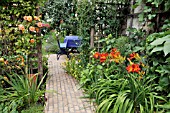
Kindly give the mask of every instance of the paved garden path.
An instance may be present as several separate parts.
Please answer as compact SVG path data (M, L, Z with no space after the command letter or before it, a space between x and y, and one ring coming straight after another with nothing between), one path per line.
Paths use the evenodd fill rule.
M47 100L45 109L45 113L94 113L95 111L93 106L92 103L90 103L88 99L81 98L83 97L83 91L79 89L80 87L77 82L73 77L69 75L64 71L62 67L62 63L66 61L65 58L66 58L64 55L59 58L61 59L57 60L56 60L57 58L55 54L50 54L49 57L48 63L49 65L49 72L48 77L49 75L49 80L47 81L46 90L52 90L57 92L50 93L46 93Z

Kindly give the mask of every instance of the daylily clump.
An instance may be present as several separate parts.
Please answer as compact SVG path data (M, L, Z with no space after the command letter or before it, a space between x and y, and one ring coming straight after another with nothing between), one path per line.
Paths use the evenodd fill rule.
M97 52L92 56L96 59L100 59L101 64L102 63L105 62L107 58L110 58L110 61L113 61L117 63L122 63L125 59L125 57L122 57L119 51L115 48L113 48L110 53L101 53Z
M129 64L126 68L126 69L128 72L129 73L138 73L140 75L139 79L143 78L142 77L145 73L146 72L141 69L144 68L145 68L145 64L142 62L142 58L140 57L138 53L132 53L128 56L130 57L126 59L129 61Z
M101 64L102 63L105 62L108 56L108 53L101 53L97 52L92 56L96 59L100 59Z
M139 73L140 69L141 70L139 66L139 64L131 64L133 65L128 65L126 68L126 70L129 72L127 73L134 72Z
M122 57L119 51L115 48L113 48L110 54L110 56L111 60L109 61L113 61L117 63L123 63L125 59L125 57Z
M104 63L108 58L108 61L117 63L118 64L127 64L125 63L126 61L126 57L121 56L120 52L115 48L113 48L110 53L102 53L96 52L93 54L93 58L101 60L100 61L100 63ZM126 69L128 73L138 73L140 75L144 75L145 73L146 72L142 71L142 67L146 66L144 64L144 62L143 64L141 58L138 53L132 53L129 55L129 59L128 57L127 60L129 63L130 64L126 66ZM134 60L133 62L131 61Z
M108 53L101 53L100 56L100 61L101 63L105 62L108 56Z

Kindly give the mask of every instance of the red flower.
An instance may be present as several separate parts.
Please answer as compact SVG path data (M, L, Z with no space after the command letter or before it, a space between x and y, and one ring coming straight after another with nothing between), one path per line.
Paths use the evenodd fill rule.
M96 59L98 59L100 57L100 53L98 52L97 52L92 56Z
M111 52L110 54L111 58L118 58L120 56L120 52Z
M113 48L111 52L115 53L116 51L117 53L117 49L115 48Z
M28 79L32 80L30 81L33 82L31 81L36 82L37 76L34 74L28 74Z
M136 53L132 53L128 56L130 56L130 60L133 60L131 59L135 58Z
M116 50L118 49L114 48L111 50L110 57L113 58L118 58L120 56L120 52Z
M126 69L128 72L129 73L133 71L133 69L131 65L128 65L126 68Z
M100 56L100 62L102 63L107 59L108 53L101 53Z
M131 64L133 65L128 65L126 68L126 69L128 72L128 73L132 72L136 72L137 73L141 70L139 66L139 64Z
M137 73L141 70L138 64L132 64L133 69L134 70L132 71Z

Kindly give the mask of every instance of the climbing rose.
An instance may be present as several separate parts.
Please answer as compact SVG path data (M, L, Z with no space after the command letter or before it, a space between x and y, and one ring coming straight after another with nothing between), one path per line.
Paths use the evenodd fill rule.
M34 39L30 39L30 43L34 43L36 41Z
M18 26L19 30L20 30L24 31L25 29L25 27L21 24L19 25Z
M43 24L40 22L38 22L37 25L39 27L43 27Z
M27 20L27 16L22 17L25 19L23 20Z
M32 20L32 16L27 16L27 21L31 22Z
M39 31L39 28L36 27L35 30L38 34Z
M35 27L31 26L29 28L30 31L34 32L35 31Z

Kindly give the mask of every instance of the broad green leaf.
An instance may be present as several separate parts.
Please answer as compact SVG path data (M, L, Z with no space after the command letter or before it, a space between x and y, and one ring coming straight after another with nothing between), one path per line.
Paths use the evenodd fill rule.
M163 47L155 47L151 52L151 53L159 51L162 51L163 49Z
M170 53L170 40L169 40L165 42L164 45L164 50L163 48L165 56L169 53Z
M139 20L141 23L144 19L144 14L143 13L139 14L138 18L139 16Z
M155 46L163 44L163 42L168 41L170 40L170 35L167 35L161 38L159 38L152 42L151 45L155 45Z
M156 45L160 45L166 40L161 39L163 38L159 38L157 39L150 44L153 45L158 46Z

